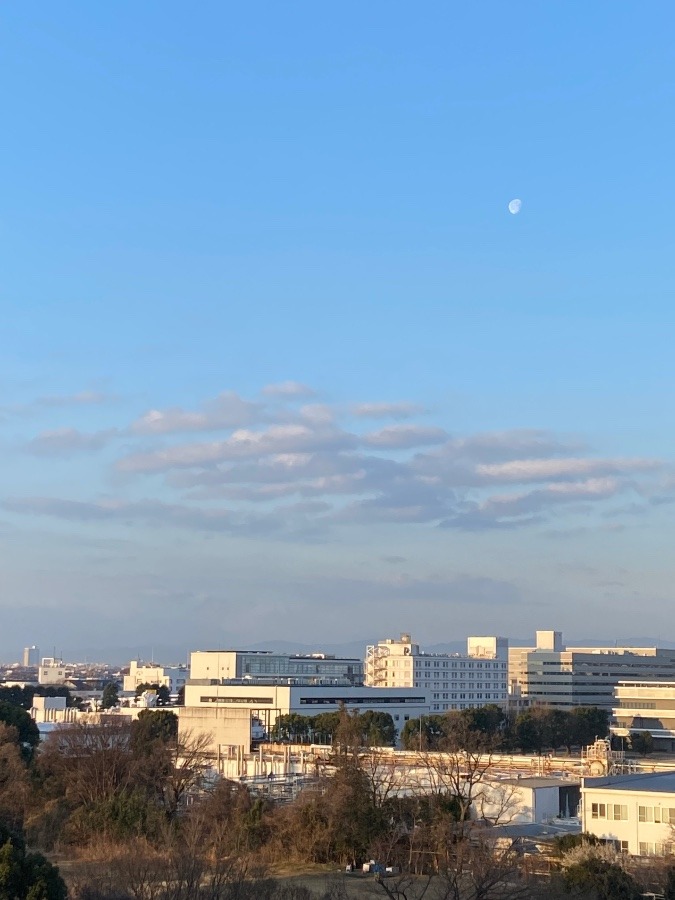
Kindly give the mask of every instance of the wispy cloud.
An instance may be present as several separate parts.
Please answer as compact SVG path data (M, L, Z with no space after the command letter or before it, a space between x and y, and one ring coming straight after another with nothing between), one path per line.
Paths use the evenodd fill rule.
M315 391L306 385L298 382L289 380L279 383L267 385L262 390L263 394L271 397L294 398L310 397L315 395Z
M133 433L144 435L161 435L184 432L202 432L229 429L249 424L258 420L262 411L261 404L244 400L236 392L224 391L216 398L206 402L201 409L194 411L184 409L180 407L173 407L165 409L151 409L131 424L129 430Z
M425 412L425 408L417 404L405 402L392 403L380 402L368 402L353 405L349 407L349 412L353 415L360 418L379 419L389 418L394 419L406 419Z
M313 394L309 387L289 382L265 388L263 395L274 400L250 400L233 391L225 391L190 410L179 406L153 409L131 423L87 433L69 426L42 432L26 444L28 453L45 457L91 453L123 437L126 451L114 464L116 471L141 484L146 476L160 476L159 499L135 500L114 499L69 506L69 500L11 501L13 510L66 518L160 523L204 530L298 534L374 523L415 524L473 531L524 528L598 510L597 525L607 514L619 518L638 495L647 510L673 495L672 474L661 461L647 458L596 457L582 441L531 428L451 436L440 426L398 421L375 430L357 427L360 419L413 416L419 408L409 403L363 404L295 403ZM227 509L214 509L216 501L227 503ZM224 432L209 439L210 431Z
M109 429L87 434L72 428L60 428L42 432L32 439L26 444L26 451L33 455L47 457L67 457L83 453L93 453L101 449L119 434L116 429Z

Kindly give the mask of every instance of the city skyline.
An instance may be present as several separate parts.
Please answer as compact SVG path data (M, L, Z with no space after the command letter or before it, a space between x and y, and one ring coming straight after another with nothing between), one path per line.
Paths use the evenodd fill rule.
M469 634L525 635L552 627L574 640L659 636L671 642L675 482L671 396L674 377L671 245L675 124L668 112L674 82L668 39L675 11L659 2L646 11L570 3L563 8L434 8L413 17L402 6L345 4L337 11L269 8L265 17L207 2L196 11L171 1L158 6L5 8L1 13L8 128L1 216L3 337L0 358L0 561L0 659L29 644L103 656L114 648L242 646L268 641L342 644L411 630L422 645L459 641ZM507 206L514 197L523 200L517 216Z

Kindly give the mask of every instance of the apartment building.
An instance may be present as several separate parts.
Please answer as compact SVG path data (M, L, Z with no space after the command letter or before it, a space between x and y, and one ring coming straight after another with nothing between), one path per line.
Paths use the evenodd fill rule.
M413 688L424 691L428 697L432 714L492 704L505 705L507 701L508 657L508 640L500 637L468 637L467 654L431 654L423 652L408 633L403 633L398 640L389 638L367 648L365 666L365 682L368 686L380 688Z
M514 697L519 697L527 703L545 705L567 710L580 706L595 706L611 710L614 706L614 688L622 681L638 679L642 681L663 681L675 678L675 650L652 647L579 647L565 648L560 631L537 631L535 647L513 647L508 650L509 689Z

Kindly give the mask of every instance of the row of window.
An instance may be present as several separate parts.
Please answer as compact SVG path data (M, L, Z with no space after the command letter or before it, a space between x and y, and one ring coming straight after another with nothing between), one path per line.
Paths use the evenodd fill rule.
M454 700L459 699L483 699L483 693L481 692L476 693L472 692L468 693L464 692L448 694L447 692L442 694L438 693L433 693L433 700L439 700L441 699L446 700L450 699ZM496 699L503 695L504 692L497 694L486 693L485 698L490 699L494 698ZM483 686L477 685L478 689ZM499 684L494 686L498 688Z
M675 808L669 808L657 806L638 806L638 818L639 822L653 823L662 823L675 825Z
M659 806L638 806L638 821L645 823L661 823L675 825L675 808L663 808ZM605 819L619 821L628 821L628 805L622 804L591 803L591 819Z
M447 663L435 662L432 667L430 660L424 660L424 669L506 669L506 662L488 663L457 662ZM410 660L385 659L385 665L389 664L396 668L399 664L406 669L410 667ZM422 669L422 662L415 660L415 669Z
M619 820L623 821L628 820L628 806L624 804L616 804L592 803L591 808L591 819L606 819L618 821Z

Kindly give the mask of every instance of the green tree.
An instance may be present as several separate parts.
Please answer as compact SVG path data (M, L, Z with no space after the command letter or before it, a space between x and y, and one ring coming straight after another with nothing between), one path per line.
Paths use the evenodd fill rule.
M105 685L102 693L101 706L104 709L108 709L117 705L119 697L118 694L118 685L114 682L110 682Z
M67 894L65 885L59 874L58 869L50 863L40 853L26 853L25 844L21 833L11 832L0 823L0 899L5 900L66 900Z
M581 746L587 746L591 744L598 738L605 738L609 732L609 711L595 707L578 707L569 712L569 720L568 739L564 743L569 747L573 744Z
M133 749L151 748L156 740L168 743L177 738L178 732L178 718L175 713L168 710L156 710L145 709L140 711L137 719L131 725L131 741Z
M436 750L441 742L447 737L450 723L446 716L430 715L412 719L405 723L401 733L401 743L404 749L411 750Z
M396 729L392 716L387 713L369 710L360 715L360 724L364 742L367 746L394 746L396 739Z
M0 722L16 729L19 741L23 749L25 758L30 758L38 744L40 739L38 728L33 720L27 712L19 706L5 701L0 701Z
M649 755L654 749L654 740L652 734L647 731L642 732L631 732L630 737L630 746L632 751L641 754L643 757Z
M314 718L292 713L278 716L272 730L272 736L273 740L280 741L303 742L309 739L310 732L314 726Z
M475 708L470 708L462 711L461 714L466 721L470 729L474 731L479 731L494 737L498 735L504 727L506 723L506 719L504 711L498 706L494 704L489 704L484 706Z

